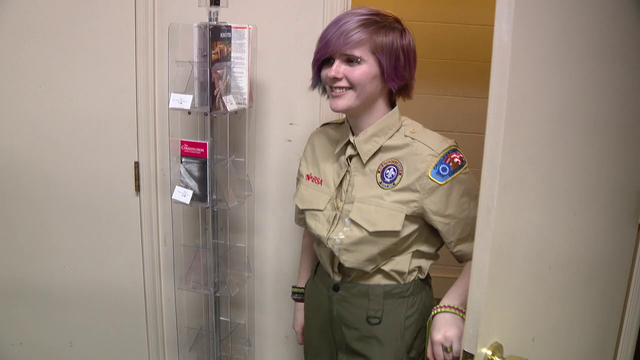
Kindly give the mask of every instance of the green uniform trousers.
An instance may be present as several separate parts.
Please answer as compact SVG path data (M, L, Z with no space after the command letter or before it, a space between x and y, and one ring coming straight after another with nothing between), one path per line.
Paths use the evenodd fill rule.
M371 285L358 283L338 282L332 279L322 266L318 265L306 285L305 296L304 352L305 360L425 360L426 326L433 303L432 289L429 280L416 280L407 284Z

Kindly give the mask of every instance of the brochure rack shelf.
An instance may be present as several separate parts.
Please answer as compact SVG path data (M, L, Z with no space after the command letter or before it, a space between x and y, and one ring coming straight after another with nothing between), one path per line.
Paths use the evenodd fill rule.
M255 27L248 25L232 25L221 23L200 23L196 24L171 24L169 31L169 86L170 98L169 111L171 207L178 348L180 360L254 359L252 341L254 332L253 283L252 274L254 227L254 206L253 199L254 127L253 94L250 83L256 67L250 56L255 48Z

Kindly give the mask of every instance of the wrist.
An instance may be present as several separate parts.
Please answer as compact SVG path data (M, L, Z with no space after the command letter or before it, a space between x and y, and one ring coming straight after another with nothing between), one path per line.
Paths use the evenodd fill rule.
M464 320L466 320L466 309L461 307L456 306L451 304L441 304L434 307L431 312L430 316L429 321L432 321L433 317L441 313L449 313L454 314L460 317Z
M305 297L305 287L303 286L298 286L294 285L291 289L291 298L297 303L304 303Z
M461 308L466 308L467 303L466 298L467 297L458 296L457 295L448 293L450 294L445 294L444 297L440 300L439 304L445 304Z
M435 316L441 313L449 313L454 314L462 318L463 321L466 320L466 309L453 305L446 304L442 304L434 307L431 312L430 316L427 323L427 339L429 339L431 328L432 323Z

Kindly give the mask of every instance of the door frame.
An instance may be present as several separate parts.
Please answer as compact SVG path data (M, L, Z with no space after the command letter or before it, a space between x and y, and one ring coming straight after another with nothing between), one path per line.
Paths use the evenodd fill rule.
M157 180L159 178L157 162L157 136L155 104L156 96L155 59L154 52L156 39L154 34L155 14L155 2L151 0L135 0L135 42L136 86L136 112L138 136L138 151L140 190L139 194L140 208L141 242L143 261L143 276L147 334L147 341L149 360L166 360L163 315L159 225L159 216L158 197L165 194L158 189Z

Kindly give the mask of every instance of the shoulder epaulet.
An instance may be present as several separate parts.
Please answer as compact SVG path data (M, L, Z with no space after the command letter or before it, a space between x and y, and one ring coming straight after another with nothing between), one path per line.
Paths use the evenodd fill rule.
M466 158L453 140L447 138L431 130L425 128L418 123L405 117L403 124L406 136L416 140L432 150L437 159L429 166L429 178L438 184L442 185L447 183L464 170L468 165Z
M320 127L322 127L326 125L333 124L340 124L344 123L346 119L344 118L339 118L341 119L337 119L330 121L326 122L320 125Z
M439 154L449 147L456 144L455 142L441 135L434 131L425 128L420 124L408 118L404 118L403 124L405 136L409 137L421 143L432 150L434 153Z

